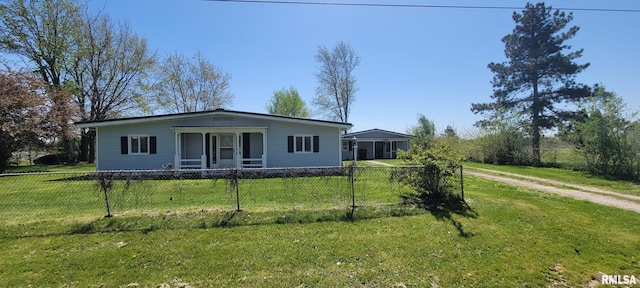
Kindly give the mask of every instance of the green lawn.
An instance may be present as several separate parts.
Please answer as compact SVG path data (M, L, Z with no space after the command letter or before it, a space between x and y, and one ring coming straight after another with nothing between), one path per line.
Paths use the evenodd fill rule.
M240 286L245 287L485 287L569 287L584 286L600 271L608 274L640 276L640 218L637 213L505 185L469 176L465 176L465 194L472 211L426 210L411 208L395 210L383 205L357 207L354 222L343 220L348 208L326 207L320 200L315 206L302 209L266 210L256 207L242 211L206 209L202 210L176 209L169 204L157 203L161 208L145 214L126 214L113 218L101 218L74 206L91 206L79 197L66 198L70 215L93 215L79 218L59 217L65 213L54 211L51 218L45 217L46 204L22 205L23 213L34 213L41 218L30 221L25 217L0 226L0 278L5 287L115 287L136 283L141 287L153 287L164 282L176 288L181 282L196 287ZM165 181L173 193L204 190L213 183L182 181ZM387 180L377 176L381 183L370 183L364 194L382 187ZM54 194L64 188L63 184L44 192ZM254 198L256 204L268 200L267 195ZM100 199L93 190L84 196ZM253 184L256 188L270 184L257 182ZM189 203L183 203L182 208L191 207Z
M373 207L397 204L401 195L410 192L408 188L389 180L390 167L372 167L358 171L354 184L355 198L351 198L351 185L347 176L295 177L260 179L239 179L237 191L230 181L223 179L206 179L124 180L114 180L109 194L112 214L121 215L139 215L147 213L182 213L205 210L224 211L237 210L239 204L241 210L255 211L292 210L314 210L334 208L348 209L355 202L356 206ZM89 219L107 215L106 204L103 191L95 180L77 180L78 177L92 174L83 172L56 172L50 173L13 174L9 176L0 177L0 187L4 187L0 194L0 224L9 224L49 220L59 220L85 218Z
M466 162L464 165L465 167L489 169L499 171L512 173L561 181L568 183L593 186L613 191L635 195L640 195L640 185L629 181L615 180L607 179L606 177L596 176L583 172L558 168L543 168L527 166L497 165L476 163L472 162Z
M18 173L41 172L61 172L84 171L95 171L96 169L95 163L88 163L83 162L73 165L59 164L61 165L40 165L36 164L32 165L27 165L13 166L9 167L5 173Z

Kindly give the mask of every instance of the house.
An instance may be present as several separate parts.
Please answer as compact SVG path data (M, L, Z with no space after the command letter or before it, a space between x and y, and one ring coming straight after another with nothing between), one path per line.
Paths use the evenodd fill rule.
M265 114L218 109L208 111L81 122L76 123L76 127L93 129L96 133L96 166L98 170L160 169L169 167L176 169L197 169L243 167L286 167L341 166L341 134L353 126L347 123Z
M411 135L384 130L380 129L371 129L371 130L349 133L342 135L342 160L352 160L354 156L353 146L355 137L358 148L357 155L357 159L395 159L398 149L407 151L410 147L410 140L414 137Z

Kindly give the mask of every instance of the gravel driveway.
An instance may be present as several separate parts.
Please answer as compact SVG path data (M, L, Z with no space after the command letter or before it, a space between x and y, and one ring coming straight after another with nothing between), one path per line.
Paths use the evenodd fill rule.
M599 188L562 182L558 181L535 177L492 170L477 168L467 168L464 173L473 176L487 179L512 185L560 195L567 196L577 199L633 211L640 213L640 196L625 194L606 190ZM568 188L560 188L556 186L562 186Z

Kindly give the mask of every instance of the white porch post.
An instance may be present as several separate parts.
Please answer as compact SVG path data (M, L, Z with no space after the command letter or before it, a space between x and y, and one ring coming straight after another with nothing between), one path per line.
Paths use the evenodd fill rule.
M180 139L181 133L180 133L176 131L175 134L175 148L174 165L175 169L181 169L181 157L180 153L181 149L180 144Z
M262 168L267 168L267 146L266 131L262 131L262 142L263 146L262 161Z
M236 138L234 150L235 150L236 159L235 167L238 168L242 168L242 164L241 145L242 137L241 139L240 134L239 132L235 132L235 136Z
M201 132L202 136L202 140L201 163L201 169L206 169L206 159L207 161L206 151L207 147L206 146L206 134L205 132Z

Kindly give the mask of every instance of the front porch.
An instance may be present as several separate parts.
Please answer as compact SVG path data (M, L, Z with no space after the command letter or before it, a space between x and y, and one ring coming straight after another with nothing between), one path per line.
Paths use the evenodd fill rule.
M266 127L249 128L243 127L174 127L175 139L175 156L174 165L175 169L205 169L228 168L267 168L267 154Z
M358 147L358 151L356 151L358 159L366 160L383 159L395 159L397 155L397 150L407 150L409 146L408 140L361 140L357 142ZM353 160L352 141L343 141L348 143L342 145L351 148L347 154L349 158ZM352 145L350 147L346 145Z

